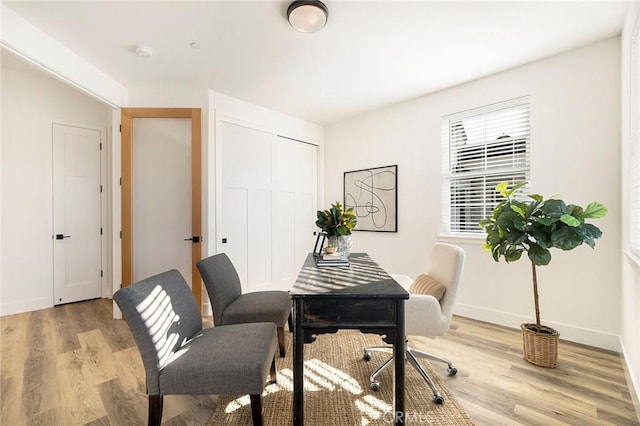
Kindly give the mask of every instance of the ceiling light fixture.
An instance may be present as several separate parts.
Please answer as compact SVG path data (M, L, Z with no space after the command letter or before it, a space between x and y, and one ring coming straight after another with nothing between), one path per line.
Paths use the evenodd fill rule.
M297 0L290 4L287 10L287 14L289 22L293 28L302 33L312 33L317 31L324 27L328 19L328 9L325 4L318 0Z

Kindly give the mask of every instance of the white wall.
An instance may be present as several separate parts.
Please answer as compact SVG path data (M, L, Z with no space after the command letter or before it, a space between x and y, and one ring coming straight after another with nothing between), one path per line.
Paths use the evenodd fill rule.
M628 242L623 238L622 245L623 255L621 264L622 272L620 305L621 303L621 338L623 351L630 377L637 395L640 395L640 331L640 279L640 261L628 252ZM630 5L622 36L622 88L621 92L622 96L622 171L622 214L623 236L630 235L629 225L630 221L629 199L627 195L629 191L628 187L630 168L628 163L630 148L630 99L629 94L631 90L630 77L630 49L632 33L634 25L640 25L640 1ZM637 74L634 78L638 78Z
M44 71L54 75L90 95L106 102L115 107L126 103L127 93L124 87L101 71L49 36L24 19L4 4L0 6L0 36L1 44L15 53L27 58Z
M531 187L534 191L546 195L559 194L569 202L582 205L597 199L610 208L609 216L597 222L604 234L594 251L585 246L568 253L555 251L551 265L539 269L540 301L543 322L560 330L561 338L612 349L619 349L620 273L620 38L608 40L360 116L331 126L325 131L325 204L342 199L343 172L370 167L398 164L398 233L378 233L356 232L354 236L354 251L368 251L387 271L414 276L424 270L431 245L440 240L440 206L441 116L525 95L531 95L532 157ZM530 266L526 261L514 264L496 263L481 247L482 239L461 239L453 241L467 250L467 262L457 302L456 313L513 327L534 318Z
M52 211L52 122L100 129L106 142L106 130L110 124L110 108L66 85L38 71L29 71L7 68L4 62L1 71L2 107L1 204L2 252L0 302L0 316L53 306Z

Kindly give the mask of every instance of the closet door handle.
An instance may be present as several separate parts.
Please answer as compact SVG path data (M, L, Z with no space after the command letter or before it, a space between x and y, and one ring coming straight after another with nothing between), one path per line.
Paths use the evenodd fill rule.
M57 240L61 240L65 238L71 238L71 236L70 235L56 234L55 239Z

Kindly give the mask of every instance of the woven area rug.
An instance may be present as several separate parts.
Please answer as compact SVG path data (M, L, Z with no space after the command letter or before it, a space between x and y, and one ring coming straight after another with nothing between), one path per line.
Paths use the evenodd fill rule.
M362 355L364 347L384 344L379 336L352 331L341 331L336 334L320 335L315 342L304 346L305 355L304 370L304 425L356 426L393 424L392 366L378 376L381 386L381 391L372 391L369 385L369 375L388 358L387 354L372 352L371 362L364 361ZM431 375L445 399L444 405L433 404L431 390L413 366L406 364L405 408L408 424L441 425L473 425L470 417L443 384L443 380L462 380L462 378L446 376L441 380L436 373ZM286 333L287 345L285 358L276 358L278 378L276 384L268 385L263 394L264 417L266 426L292 425L292 333ZM208 426L252 425L249 396L221 396ZM420 360L427 371L432 372L431 366L424 360Z

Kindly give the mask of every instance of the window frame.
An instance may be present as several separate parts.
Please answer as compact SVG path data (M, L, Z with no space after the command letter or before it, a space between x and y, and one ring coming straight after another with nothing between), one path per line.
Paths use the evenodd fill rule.
M629 153L627 195L629 200L628 207L628 215L629 231L626 238L625 244L630 255L634 259L640 264L640 15L638 15L631 35L629 63L629 118L628 135L629 139L628 146Z
M531 167L530 155L531 147L531 104L530 95L520 97L443 116L441 123L442 156L441 181L441 236L452 239L484 239L485 233L475 219L480 220L490 213L498 202L499 196L494 189L496 184L504 180L514 183L524 181L529 183ZM478 142L464 126L464 120L471 122L476 120L485 124ZM489 136L492 120L501 115L514 115L501 127L493 127ZM528 193L528 185L518 190L517 197L524 198ZM468 168L462 172L454 170L461 164ZM476 189L467 190L464 196L464 184ZM511 134L515 128L515 136L501 136ZM466 215L469 219L459 218Z

